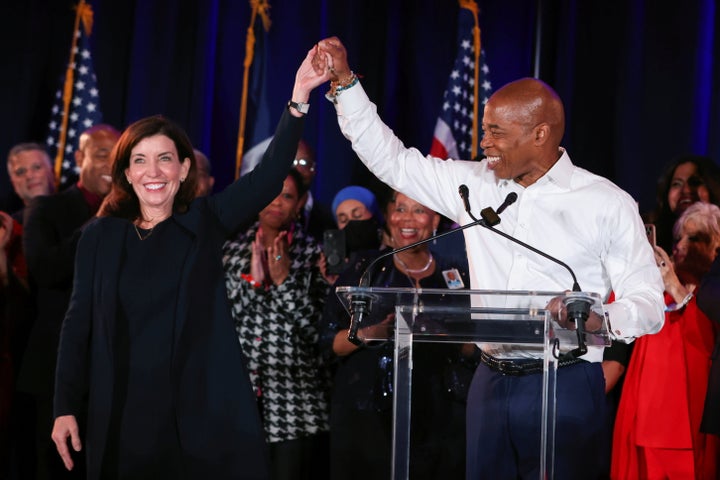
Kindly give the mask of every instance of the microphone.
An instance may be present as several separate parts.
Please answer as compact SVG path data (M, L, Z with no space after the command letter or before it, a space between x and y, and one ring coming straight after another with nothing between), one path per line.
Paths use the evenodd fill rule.
M464 184L460 184L458 191L463 201L464 207L466 212L470 215L473 220L478 221L471 213L471 209L469 203L469 188Z
M566 354L567 357L576 358L587 353L587 347L585 341L585 322L589 315L590 308L592 301L586 298L578 297L574 298L570 297L566 297L564 301L569 321L576 323L576 331L578 339L578 348L574 349ZM565 268L571 275L573 281L572 292L582 292L574 271L564 262L504 232L503 232L492 227L496 224L491 224L483 221L480 225L529 250ZM459 186L459 193L462 198L467 212L473 220L477 221L470 211L469 200L469 190L465 184ZM517 193L511 192L507 196L504 202L498 207L497 214L500 213L517 200ZM480 212L483 219L488 215L487 208ZM497 217L496 212L491 212Z
M510 192L507 196L503 203L499 206L496 212L498 215L502 213L505 209L516 201L518 197L517 193L514 192Z
M476 219L471 215L474 221L470 223L404 246L399 248L394 249L379 256L369 263L361 277L358 286L361 287L368 287L370 282L370 275L377 263L386 258L397 253L413 248L468 228L478 225L482 225L489 228L500 223L500 218L491 207L483 209L481 215L484 218ZM370 312L372 303L372 295L365 293L352 293L350 296L349 309L351 316L350 326L347 338L350 342L356 345L361 345L362 341L357 338L357 333L365 316ZM503 205L513 203L518 196L513 193L504 200ZM466 206L466 210L469 210L469 205L466 199L468 197L463 197ZM514 195L513 199L509 201L510 196ZM467 187L462 185L465 189L467 194Z

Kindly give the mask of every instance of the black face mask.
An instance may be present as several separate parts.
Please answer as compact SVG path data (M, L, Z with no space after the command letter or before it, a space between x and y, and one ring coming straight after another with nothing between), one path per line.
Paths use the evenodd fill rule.
M378 224L374 217L366 220L353 220L349 221L344 229L346 240L346 252L348 255L352 252L364 250L374 250L380 247L381 232Z

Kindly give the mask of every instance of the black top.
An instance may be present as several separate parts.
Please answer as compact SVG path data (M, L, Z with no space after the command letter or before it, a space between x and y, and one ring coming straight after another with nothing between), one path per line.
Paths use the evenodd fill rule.
M191 240L173 220L169 219L155 226L153 230L138 230L144 239L140 239L134 228L127 231L124 254L125 258L119 277L119 307L115 338L116 364L116 378L108 445L104 467L109 472L118 472L118 478L151 478L171 473L171 468L181 466L181 447L174 426L175 415L170 370L176 323L175 310L182 262L192 245ZM172 243L177 247L165 252L165 246ZM142 421L125 421L140 416Z

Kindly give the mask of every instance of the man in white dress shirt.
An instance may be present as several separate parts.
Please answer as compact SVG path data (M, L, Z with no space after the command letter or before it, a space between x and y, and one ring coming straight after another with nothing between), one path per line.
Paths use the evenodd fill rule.
M664 321L662 281L634 199L611 182L574 165L560 144L564 131L564 109L560 98L546 83L529 77L510 83L493 94L484 108L482 147L487 158L481 161L444 160L422 155L417 149L406 148L382 120L349 66L344 45L335 37L319 42L320 53L315 59L316 70L324 70L332 86L326 97L334 103L342 131L361 160L380 180L462 225L472 222L457 191L460 184L468 185L471 211L478 213L484 207L500 205L511 191L519 195L516 203L505 210L497 228L570 265L584 291L597 293L606 301L613 291L616 301L605 306L613 339L628 342L642 335L659 331ZM531 353L499 345L483 345L483 363L478 367L468 396L467 427L467 479L539 478L541 376ZM591 347L586 355L558 369L555 459L555 479L599 478L607 471L605 446L600 446L606 436L604 379L601 367L603 348ZM567 269L480 227L464 230L473 289L565 291L573 284ZM498 360L494 355L501 356L503 362L517 365L516 375L507 375L495 370Z

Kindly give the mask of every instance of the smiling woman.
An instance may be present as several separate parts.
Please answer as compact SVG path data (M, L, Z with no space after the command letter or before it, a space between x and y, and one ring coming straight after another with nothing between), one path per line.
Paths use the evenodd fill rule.
M107 474L136 478L160 477L171 472L191 478L262 478L268 468L259 417L232 324L224 287L221 257L221 242L242 223L248 221L280 186L292 159L302 128L302 120L286 111L271 145L257 169L218 194L195 199L196 183L195 157L188 137L178 125L161 116L147 117L127 127L112 153L112 189L96 220L86 226L80 241L73 295L63 327L58 358L53 439L68 469L74 467L66 442L71 438L74 451L82 448L76 427L85 397L89 394L88 465L88 478L104 478ZM171 469L182 464L184 472Z
M334 386L331 398L331 478L335 480L352 480L370 478L388 478L391 474L392 430L393 346L391 341L373 347L352 344L348 339L349 315L334 292L328 296L323 314L320 345L323 353L335 366ZM466 373L472 375L474 345L442 344L420 343L413 345L412 401L410 477L430 479L464 479L464 423L465 393L452 378L460 371L454 368L460 364L468 366ZM433 254L426 243L381 259L369 286L405 288L437 288L460 289L469 285L467 268L439 253ZM385 210L389 245L396 249L430 238L441 218L436 212L400 192L393 191ZM370 263L382 253L377 250L362 250L336 280L335 286L356 285ZM370 332L385 331L394 318L376 314L365 320L367 326L360 330L361 336L371 335ZM459 297L449 296L445 300L452 303ZM346 467L350 464L356 465L352 470Z
M241 350L235 334L224 282L221 245L235 231L252 220L281 190L302 133L304 115L287 107L259 166L217 194L196 198L196 160L188 136L178 125L162 116L147 117L128 126L112 153L112 189L97 218L84 227L79 243L72 297L62 328L58 353L52 438L67 469L74 467L68 441L76 452L82 448L78 425L86 424L88 478L162 478L267 479L269 464L258 411ZM299 71L291 100L307 103L310 90L321 83L311 67ZM89 418L77 418L86 411Z
M136 225L142 228L150 229L171 215L175 197L189 173L191 162L190 158L186 157L180 158L176 147L172 139L165 135L159 134L142 139L131 151L129 167L125 171L127 182L131 185L139 200L141 213L141 217L136 221Z
M273 479L327 479L327 456L317 454L327 450L329 374L317 355L318 323L329 287L319 268L320 247L316 240L304 232L298 220L307 190L298 171L292 169L285 180L282 191L259 214L255 224L225 244L223 257L226 273L226 285L238 339L244 353L262 417L270 453Z

